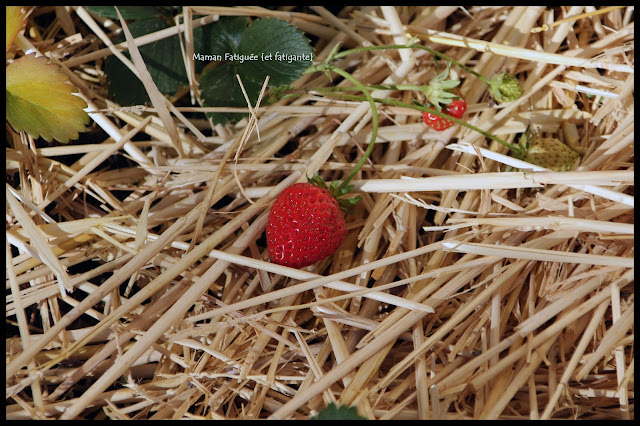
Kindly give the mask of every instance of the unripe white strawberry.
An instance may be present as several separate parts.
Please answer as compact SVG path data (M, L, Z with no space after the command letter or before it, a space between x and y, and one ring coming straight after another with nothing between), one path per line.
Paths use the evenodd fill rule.
M528 127L520 139L520 143L525 153L521 160L555 171L571 171L576 168L580 160L578 153L556 138L540 138L536 135L531 133Z

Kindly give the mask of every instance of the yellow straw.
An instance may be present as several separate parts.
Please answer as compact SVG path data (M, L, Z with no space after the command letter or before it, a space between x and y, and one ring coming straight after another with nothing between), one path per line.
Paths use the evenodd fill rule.
M624 7L625 6L611 6L591 12L576 15L557 21L556 21L549 25L545 25L531 29L531 33L536 33L546 31L553 27L561 24L562 23L574 20L577 20L591 16L607 13L610 11Z

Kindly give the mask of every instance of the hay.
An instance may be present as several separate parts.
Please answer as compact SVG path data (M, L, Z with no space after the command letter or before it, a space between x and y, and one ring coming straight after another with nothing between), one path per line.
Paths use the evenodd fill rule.
M369 103L337 99L318 89L331 85L323 74L307 74L294 83L305 95L258 108L199 108L188 105L189 90L164 103L154 96L154 107L123 108L107 100L101 60L119 49L103 46L120 22L97 21L81 7L38 7L29 19L55 14L49 25L20 38L21 46L33 46L60 63L87 100L95 126L91 143L43 148L8 127L6 354L6 419L306 419L332 402L354 406L368 419L632 419L634 415L633 83L634 43L633 7L611 8L599 14L594 7L347 7L336 15L325 8L193 7L191 28L206 25L224 14L283 18L313 37L316 60L323 61L338 41L347 47L406 43L411 36L487 76L509 69L520 77L525 96L506 105L493 106L486 86L469 73L454 68L469 106L466 121L509 142L531 122L547 135L563 139L583 156L578 171L557 173L537 169L508 156L508 149L460 125L438 134L424 126L418 111L380 104L380 127L373 155L354 181L355 191L364 198L347 218L348 234L339 252L304 271L270 264L263 237L269 205L283 189L317 171L327 180L344 178L363 153L372 131ZM436 71L431 56L422 50L372 51L337 61L364 84L426 84ZM201 112L251 111L250 119L212 129ZM377 91L373 97L394 97L410 104L416 93ZM103 166L116 151L129 159L131 167ZM138 46L176 33L176 27L140 38ZM58 43L66 34L83 34L62 49ZM62 156L73 154L80 159L67 165ZM187 36L185 52L194 51ZM114 191L129 191L124 199Z

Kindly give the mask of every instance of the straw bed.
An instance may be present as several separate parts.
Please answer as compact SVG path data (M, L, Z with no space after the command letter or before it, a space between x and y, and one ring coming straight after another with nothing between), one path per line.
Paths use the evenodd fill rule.
M169 100L159 92L148 74L140 73L154 105L125 108L106 99L103 59L115 54L137 70L145 63L138 53L131 62L120 53L131 41L114 46L112 41L122 25L75 7L35 7L28 26L48 25L16 39L22 49L32 47L59 63L88 103L92 126L79 143L48 147L7 126L6 287L6 419L308 419L332 403L354 407L367 419L634 419L634 8L473 6L321 7L185 7L193 22L138 38L137 47L217 20L219 16L275 17L286 20L311 37L316 62L324 61L337 42L346 48L407 43L411 37L488 77L508 69L518 77L525 93L516 101L495 106L486 85L467 71L452 67L468 106L465 122L514 144L530 123L548 137L558 137L582 155L579 168L571 172L554 172L513 158L507 148L460 124L440 133L427 128L417 110L379 104L380 126L372 155L353 181L355 194L364 198L346 218L348 236L335 254L301 271L269 262L264 233L270 205L283 189L317 172L327 181L345 178L364 153L373 131L370 103L338 99L322 88L352 84L317 73L305 74L292 85L302 96L241 108L201 108L192 104L196 82ZM436 72L432 55L422 50L400 49L359 53L334 62L366 85L426 85ZM249 112L249 117L235 124L212 126L204 112ZM425 102L415 91L373 90L372 97ZM182 36L184 52L193 52L192 36ZM63 52L56 47L63 38L70 43Z

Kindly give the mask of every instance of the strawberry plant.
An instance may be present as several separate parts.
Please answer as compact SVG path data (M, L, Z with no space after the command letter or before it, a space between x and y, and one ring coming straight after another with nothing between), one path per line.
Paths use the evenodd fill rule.
M24 14L21 7L13 6L6 6L6 51L8 52L10 47L12 46L16 37L23 28L25 23Z
M51 63L43 56L38 57L34 54L28 54L10 63L6 68L6 118L10 125L18 132L24 131L34 138L43 137L48 143L54 139L64 143L79 137L79 132L83 132L89 121L89 115L83 110L88 106L82 98L72 95L76 88L68 83L69 77L61 71L59 66Z
M272 207L267 226L267 242L271 260L277 263L298 268L310 265L332 254L339 248L346 234L343 213L348 211L360 201L360 197L342 199L353 187L348 184L362 167L372 152L377 134L379 120L374 100L365 86L347 72L330 64L333 52L326 61L306 71L308 72L323 71L328 75L331 70L350 81L363 92L372 109L373 132L368 147L361 159L347 177L342 181L333 181L328 190L325 182L318 175L314 175L307 183L292 185L297 190L307 191L304 196L297 195L286 190L278 196ZM309 237L313 238L310 242Z
M217 26L212 37L218 40L215 45L212 41L212 53L228 59L223 64L209 70L203 74L200 84L204 106L220 106L243 107L247 105L242 91L237 81L236 74L240 77L251 102L255 103L265 78L269 76L269 86L275 90L280 87L288 85L299 78L311 63L312 49L307 38L296 28L284 21L273 18L258 19L248 26L245 18L232 18L233 22L224 24L224 37L217 37ZM211 114L214 124L237 120L247 114L230 113L226 114L217 113Z
M515 100L522 92L516 78L507 72L499 74L491 81L440 53L423 46L415 46L432 52L449 60L447 67L442 73L438 73L427 86L403 85L377 85L365 86L347 72L333 65L333 60L360 51L415 47L412 40L407 45L395 46L378 46L358 48L338 53L338 44L324 62L310 67L305 73L324 72L330 80L333 72L352 82L353 86L330 88L328 92L359 90L365 96L338 94L341 98L367 101L371 105L373 129L369 145L363 156L345 180L332 182L330 192L320 177L316 175L306 183L297 184L282 192L272 206L267 226L267 239L268 249L272 262L297 268L310 265L334 253L339 247L345 235L344 220L339 208L342 196L348 193L351 188L348 184L363 165L371 153L377 136L378 120L376 102L416 109L422 112L424 122L435 130L442 131L457 123L480 133L510 148L516 157L544 167L560 167L564 170L569 170L569 159L578 155L565 145L555 146L561 141L551 142L546 139L518 144L508 143L499 138L461 120L467 108L466 102L456 88L461 82L448 78L451 64L455 64L471 72L489 85L495 99L500 103ZM392 99L372 97L370 91L375 89L390 90L418 90L425 96L430 106L424 105L416 101L411 105ZM358 197L345 200L352 207L359 201Z
M79 132L83 132L90 116L83 110L88 106L82 98L72 95L77 89L68 82L69 78L58 66L42 56L37 57L34 52L10 61L6 68L6 118L11 127L18 132L24 131L34 138L43 137L48 143L54 139L64 143L79 137ZM25 15L21 7L7 6L6 42L7 58L12 57L16 50L26 50L25 45L19 38L25 24Z
M516 77L507 71L496 74L489 83L491 93L498 102L510 102L519 98L522 94L522 89Z
M516 77L509 72L508 70L497 74L491 79L489 79L467 66L444 54L426 46L416 44L418 39L414 38L404 45L389 45L361 47L348 50L333 54L329 59L334 60L356 53L379 50L402 49L418 49L427 51L437 57L445 60L450 66L453 64L477 77L481 81L487 85L490 93L497 102L501 103L513 101L519 98L522 94L522 89ZM389 85L389 89L396 88L400 90L429 90L422 86L400 85ZM382 88L381 86L373 86L371 87ZM457 87L455 85L448 88Z
M475 131L509 148L514 157L553 170L573 170L579 161L579 155L556 138L553 142L548 138L538 140L526 134L520 144L509 143L460 119L466 110L466 103L458 91L451 90L459 85L460 81L448 79L449 68L453 64L475 75L489 86L489 91L497 102L510 102L522 96L522 90L516 77L507 71L497 74L490 80L447 56L428 47L415 44L416 38L404 45L371 46L357 48L337 53L337 47L325 63L311 67L307 72L331 70L347 77L343 72L339 72L330 62L336 59L355 53L378 50L413 48L429 51L436 56L448 61L447 70L436 75L426 86L412 85L376 85L364 86L360 84L326 90L334 95L343 99L368 101L375 110L375 103L411 108L422 112L424 123L439 131L444 130L456 123ZM414 100L413 105L387 98L371 98L370 91L375 90L412 90L422 93L430 105L424 105ZM345 93L337 94L332 92L339 91L347 92L354 89L364 92L364 97ZM377 114L374 114L373 124L372 141L377 137ZM348 79L354 81L353 77Z

